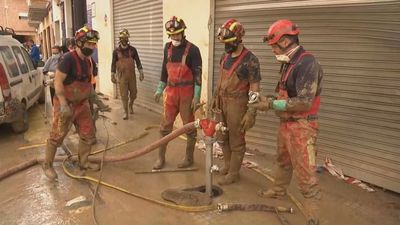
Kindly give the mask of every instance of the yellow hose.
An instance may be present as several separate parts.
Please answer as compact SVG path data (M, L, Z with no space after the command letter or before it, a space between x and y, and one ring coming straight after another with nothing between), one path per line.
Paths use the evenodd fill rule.
M76 179L82 179L101 184L109 188L114 189L141 199L144 200L163 206L182 211L191 212L203 212L207 211L216 210L217 206L216 205L198 206L184 206L172 204L157 200L146 197L129 191L125 189L109 183L103 181L99 181L98 179L88 176L83 176L75 175L69 172L67 168L65 167L65 163L66 159L65 159L62 164L64 172L70 177Z

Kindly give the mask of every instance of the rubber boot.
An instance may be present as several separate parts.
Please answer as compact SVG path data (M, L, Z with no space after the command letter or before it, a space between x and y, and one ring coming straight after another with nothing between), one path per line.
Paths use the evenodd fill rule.
M165 156L167 145L164 145L160 146L158 154L159 156L158 160L157 160L153 166L153 167L154 170L158 170L163 168L165 164Z
M196 138L195 138L191 136L187 135L187 140L186 153L184 158L182 162L177 165L178 168L186 168L192 166L194 162L194 150L196 142Z
M122 100L124 112L123 116L123 120L128 120L129 116L128 115L128 100Z
M58 176L53 167L53 163L55 155L57 150L57 146L54 145L49 142L47 142L47 144L45 154L45 160L42 167L43 167L44 174L50 179L53 180L57 179Z
M293 170L292 166L279 166L276 172L275 179L274 184L273 182L273 187L265 191L266 190L260 190L258 193L259 196L269 198L278 198L286 195L286 192L292 178Z
M229 147L229 142L225 141L223 144L222 148L224 161L224 165L219 171L220 174L223 175L227 175L229 171L230 167L231 153L232 153Z
M232 152L231 155L230 166L228 174L223 177L218 182L219 185L228 185L236 182L240 180L239 170L240 170L244 155L244 152Z
M129 110L130 114L134 114L133 107L133 103L135 102L131 101L129 104Z
M91 145L89 144L84 143L81 139L79 142L78 150L79 166L81 170L87 170L96 171L100 170L100 165L96 163L92 163L88 161L88 157L90 153L91 149Z
M319 200L315 198L305 198L304 202L303 203L305 214L307 221L307 225L318 225L319 223Z

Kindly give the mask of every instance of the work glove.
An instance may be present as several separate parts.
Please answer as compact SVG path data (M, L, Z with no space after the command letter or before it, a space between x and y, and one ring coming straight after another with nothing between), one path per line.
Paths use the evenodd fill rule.
M194 96L191 104L191 108L193 115L200 106L199 102L200 102L201 86L200 86L196 84L195 83L194 92Z
M154 98L156 103L159 103L161 97L166 86L166 83L162 81L160 81L156 90L155 95L154 93Z
M247 106L252 109L257 110L264 111L268 111L268 110L273 108L273 102L275 99L275 97L271 96L260 96L260 100L257 102L249 104Z
M139 80L142 81L144 80L144 73L142 69L140 70L139 71L140 75L139 76Z
M45 86L49 86L54 84L54 79L49 79L45 81L44 84Z
M247 111L243 117L241 121L240 127L240 131L244 133L246 131L253 127L255 123L256 115L256 110L251 108L247 110Z
M116 84L117 82L117 80L115 76L115 73L112 73L111 75L111 79L112 83Z

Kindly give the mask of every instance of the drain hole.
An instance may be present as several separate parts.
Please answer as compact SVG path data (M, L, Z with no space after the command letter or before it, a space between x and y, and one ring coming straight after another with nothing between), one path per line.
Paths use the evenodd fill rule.
M211 196L212 198L217 197L223 194L223 190L219 186L213 185L212 186L212 196ZM206 193L206 187L205 185L202 185L192 188L183 189L183 191L196 191L204 193Z

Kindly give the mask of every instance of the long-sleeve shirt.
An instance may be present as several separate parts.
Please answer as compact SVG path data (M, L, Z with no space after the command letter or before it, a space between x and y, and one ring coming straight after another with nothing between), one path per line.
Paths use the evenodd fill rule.
M52 56L47 60L43 69L43 72L55 72L57 68L58 62L60 61L60 57L62 56L58 55L60 56L53 56L55 55Z
M195 83L200 86L201 85L202 77L201 78L202 72L202 60L199 48L192 43L192 44L189 50L188 55L186 58L186 65L191 69ZM174 62L181 62L186 46L188 41L184 38L180 46L172 46L172 52L171 61ZM168 62L168 49L171 44L171 42L169 42L165 44L164 51L164 56L160 80L166 83L167 83L168 79L168 72L166 66Z
M134 60L136 63L137 68L138 70L142 70L143 68L140 60L139 55L135 47L134 47L130 45L125 49L121 47L120 46L113 51L113 54L111 68L111 72L114 73L116 72L116 63L118 60L118 51L121 51L124 56L125 57L129 57L129 49L131 52L131 56Z
M319 63L313 55L305 55L298 63L298 57L305 51L301 46L290 60L288 64L284 64L282 69L283 75L290 65L296 63L291 74L289 76L286 82L286 86L289 98L287 104L287 111L307 111L311 108L313 100L315 96L319 96L322 90L322 84L323 72L321 67Z

